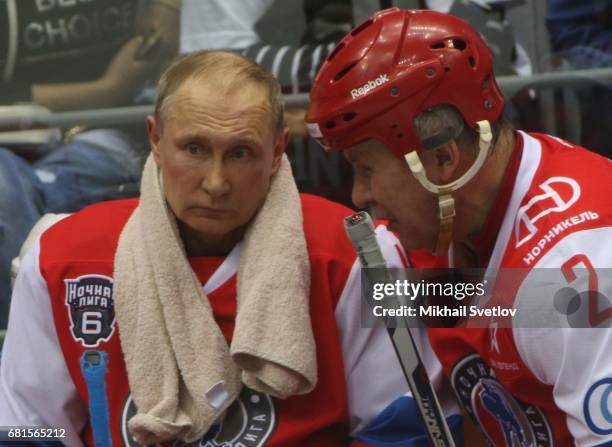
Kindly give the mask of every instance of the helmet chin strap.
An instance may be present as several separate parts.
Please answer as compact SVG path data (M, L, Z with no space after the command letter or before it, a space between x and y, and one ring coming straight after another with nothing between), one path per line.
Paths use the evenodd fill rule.
M438 196L440 224L435 251L438 254L444 253L448 250L452 237L455 212L454 200L451 193L463 186L475 176L484 163L492 140L492 135L490 123L486 120L477 122L480 136L479 143L479 152L474 163L461 177L454 181L443 185L438 185L431 182L428 179L423 165L416 150L411 151L405 155L405 159L410 169L415 177L424 188Z

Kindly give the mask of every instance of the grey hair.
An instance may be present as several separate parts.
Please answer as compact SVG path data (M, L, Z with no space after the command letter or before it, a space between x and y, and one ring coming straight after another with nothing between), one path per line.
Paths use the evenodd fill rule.
M421 113L415 118L414 123L415 130L425 149L433 149L453 139L455 140L460 148L475 148L479 140L479 133L468 126L465 122L459 110L453 106L446 104L441 104L432 107ZM496 122L491 124L495 141L502 131L513 128L503 114Z
M441 145L452 139L457 139L467 127L460 112L454 107L446 104L440 104L432 107L422 112L415 118L414 123L415 129L419 138L426 149L432 149Z

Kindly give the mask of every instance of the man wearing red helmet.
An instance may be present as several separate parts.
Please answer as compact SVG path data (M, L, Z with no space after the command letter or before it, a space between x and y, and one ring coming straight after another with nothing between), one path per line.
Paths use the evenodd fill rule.
M509 295L520 316L509 322L493 318L476 328L428 328L429 339L459 399L492 444L498 446L612 446L612 304L612 281L601 269L612 267L612 211L608 197L612 192L612 167L609 160L551 136L515 131L502 115L504 99L492 73L492 54L476 31L459 18L431 11L404 11L394 8L378 12L349 33L338 45L320 70L311 93L311 105L305 120L312 136L328 149L342 150L354 169L353 202L359 207L370 207L379 218L387 219L407 250L428 250L439 255L433 262L437 267L486 269L487 277L502 270L512 281L493 281L487 296L491 302ZM542 290L534 307L532 290Z

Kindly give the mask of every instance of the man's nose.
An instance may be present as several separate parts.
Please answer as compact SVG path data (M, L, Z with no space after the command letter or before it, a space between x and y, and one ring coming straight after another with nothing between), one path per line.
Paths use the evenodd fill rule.
M356 207L360 209L364 209L370 207L374 202L370 187L366 182L354 181L352 191L352 201Z
M208 164L202 184L202 188L210 195L212 199L220 198L221 197L229 192L231 186L226 168L222 160L213 160Z

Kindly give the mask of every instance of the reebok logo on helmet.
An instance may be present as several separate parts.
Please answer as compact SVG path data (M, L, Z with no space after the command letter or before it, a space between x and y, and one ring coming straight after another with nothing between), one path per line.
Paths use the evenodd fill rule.
M371 90L389 81L387 73L379 75L375 80L369 81L361 87L356 89L352 89L350 93L351 93L352 99L355 99L366 94Z

